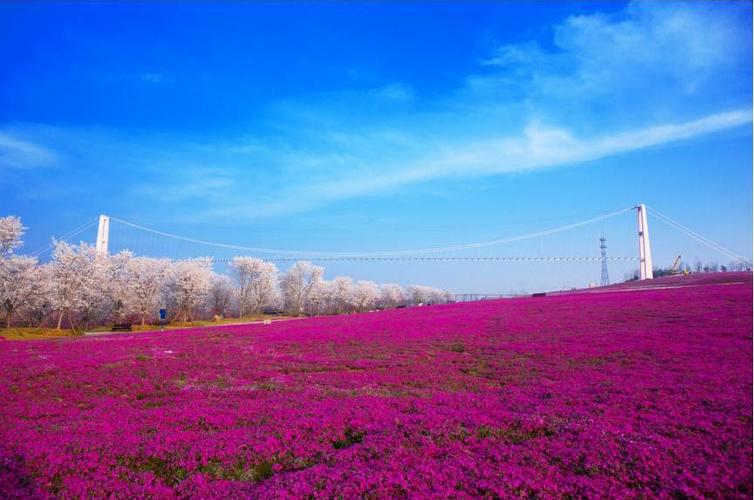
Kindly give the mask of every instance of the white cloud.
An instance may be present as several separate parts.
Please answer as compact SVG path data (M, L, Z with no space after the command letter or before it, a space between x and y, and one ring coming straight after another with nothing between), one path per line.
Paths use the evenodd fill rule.
M140 80L147 83L156 84L168 83L172 81L172 79L165 75L161 73L152 72L148 72L141 75Z
M180 170L172 167L169 171L173 176L177 176L181 179L177 182L166 179L162 182L139 185L136 189L138 194L152 197L168 203L173 203L196 200L210 201L214 203L221 203L227 198L229 194L234 192L238 184L238 180L232 177L226 169L193 165L189 166L183 166Z
M483 59L474 75L460 75L458 89L431 96L398 81L370 88L313 94L273 103L253 128L212 143L185 137L128 136L100 131L55 134L54 150L66 152L78 165L99 165L103 157L137 195L150 197L159 206L211 216L257 217L303 212L340 200L391 193L400 188L433 181L509 174L572 165L697 137L751 123L751 85L750 37L741 37L750 20L740 20L743 9L736 5L654 3L640 2L615 13L573 16L551 27L552 40L526 40L497 47ZM46 150L8 144L7 137L0 135L0 162L44 162ZM164 82L162 74L147 78L154 83Z
M527 113L558 121L580 122L578 127L600 129L638 126L649 119L670 120L719 111L710 103L725 102L724 108L732 108L751 95L751 45L750 10L746 4L687 2L633 2L623 9L610 14L598 13L571 16L551 28L552 39L548 41L531 40L500 45L481 65L485 70L468 77L463 96L470 104L481 108L493 100L519 101Z
M45 147L14 136L7 133L0 132L0 169L16 169L20 170L51 165L55 162L56 156L53 151Z
M739 17L747 12L732 4L720 9L713 4L695 3L656 3L641 1L630 3L626 8L613 14L596 13L587 15L573 15L553 27L553 50L545 51L538 43L531 41L497 47L494 56L482 62L486 65L510 69L524 70L531 75L543 76L553 72L579 78L584 82L594 79L598 83L603 77L611 78L641 69L655 74L664 73L680 78L702 78L710 76L710 72L738 62L750 53L751 39Z
M400 82L396 82L372 90L371 93L380 99L388 101L401 102L408 102L413 100L415 96L412 87Z
M438 152L428 152L424 158L400 165L373 165L366 169L371 175L363 175L363 169L355 175L342 174L337 177L323 182L290 186L280 192L276 201L257 208L265 215L306 210L337 200L374 194L416 183L453 178L468 178L522 172L575 164L688 139L752 123L752 112L749 108L711 115L687 122L656 125L611 135L577 139L569 130L530 123L519 135L494 138L454 147L447 147Z

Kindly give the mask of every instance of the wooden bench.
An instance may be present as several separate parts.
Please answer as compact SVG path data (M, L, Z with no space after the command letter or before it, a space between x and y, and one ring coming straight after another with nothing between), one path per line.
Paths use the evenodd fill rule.
M132 331L132 324L130 323L115 323L112 327L112 331Z

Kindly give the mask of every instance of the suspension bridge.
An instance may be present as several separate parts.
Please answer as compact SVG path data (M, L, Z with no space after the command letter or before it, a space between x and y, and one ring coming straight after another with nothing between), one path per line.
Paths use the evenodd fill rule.
M464 263L555 264L600 263L602 271L600 285L608 285L607 263L627 263L638 268L638 278L643 279L653 279L653 260L648 221L648 215L719 255L723 256L748 268L752 267L750 259L744 257L654 209L650 209L643 203L568 224L532 232L482 241L453 245L408 249L372 251L315 250L302 250L251 246L207 240L169 232L104 214L57 239L66 241L98 225L95 246L98 254L107 255L110 250L113 233L127 229L167 240L189 244L203 248L201 256L210 258L214 263L227 264L234 258L220 253L232 251L234 255L251 255L266 261L282 264L305 260L321 263L351 262L356 263L382 262L389 263ZM605 236L600 236L600 255L521 254L469 254L506 245L549 237L611 219L635 211L635 253L626 255L608 255ZM509 296L511 294L458 294L459 300L469 300L473 297ZM50 249L51 245L36 253L37 256ZM626 227L620 231L629 232Z

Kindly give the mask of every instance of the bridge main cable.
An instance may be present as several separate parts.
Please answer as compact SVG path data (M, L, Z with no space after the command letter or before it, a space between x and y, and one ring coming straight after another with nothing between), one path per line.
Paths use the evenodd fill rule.
M368 252L309 251L265 248L222 243L188 237L157 230L117 218L111 216L110 219L131 227L166 237L183 241L221 248L256 253L295 256L299 259L303 257L311 259L315 257L345 258L390 257L397 257L465 250L491 246L545 236L587 225L599 221L616 216L634 209L634 207L629 207L578 222L540 231L517 236L486 241L452 246L405 250Z

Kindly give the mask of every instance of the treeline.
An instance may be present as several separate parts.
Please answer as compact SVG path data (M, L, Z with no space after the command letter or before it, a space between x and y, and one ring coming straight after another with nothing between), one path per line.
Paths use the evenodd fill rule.
M339 314L414 305L444 303L451 297L447 292L431 287L416 285L405 287L395 284L380 284L370 281L355 281L348 277L337 277L329 281L324 279L324 268L305 261L298 261L283 273L272 263L251 257L237 257L231 260L228 274L214 272L210 258L177 261L159 258L138 257L127 251L108 256L97 255L93 247L85 243L74 245L61 241L53 241L52 260L42 265L36 258L13 253L22 245L23 227L19 217L0 217L0 302L7 328L12 325L90 328L95 325L127 321L147 324L156 321L159 309L166 308L169 321L190 321L232 316L242 317L262 313L285 313L291 315Z

